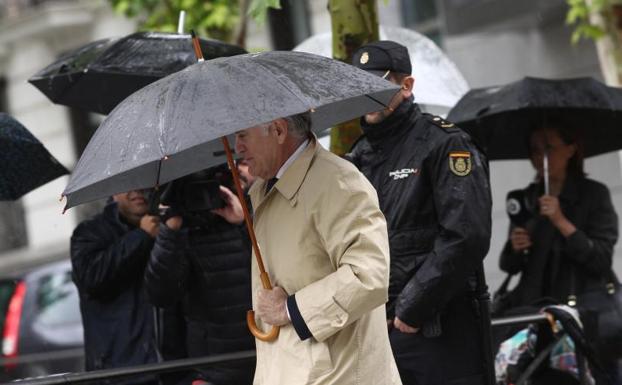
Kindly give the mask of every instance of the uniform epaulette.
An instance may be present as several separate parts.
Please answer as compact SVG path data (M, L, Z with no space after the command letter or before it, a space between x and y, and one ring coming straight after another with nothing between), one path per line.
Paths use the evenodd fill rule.
M432 115L428 114L425 114L426 117L432 124L441 128L448 132L452 132L460 130L459 129L455 124L448 121L439 116Z

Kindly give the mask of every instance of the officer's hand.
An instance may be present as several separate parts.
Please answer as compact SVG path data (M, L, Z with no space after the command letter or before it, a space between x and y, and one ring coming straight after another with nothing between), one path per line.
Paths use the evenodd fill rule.
M153 239L157 236L159 229L160 219L158 216L144 215L140 220L139 228L143 230L149 234Z
M225 202L225 207L217 209L212 210L212 214L213 213L222 217L228 222L232 224L241 224L244 220L244 215L241 203L236 195L232 193L229 189L221 185L220 187L221 196Z
M168 228L174 231L178 231L181 227L183 223L183 218L180 216L175 216L168 218L165 223Z
M393 324L395 328L404 333L406 333L413 334L418 332L420 328L415 328L409 325L408 325L402 321L397 317L395 317Z
M287 315L286 305L287 294L281 287L274 287L272 290L262 289L257 293L257 300L255 306L255 311L258 317L264 322L274 326L281 326L289 323L290 321Z
M510 234L510 239L512 246L513 252L520 252L528 249L532 246L532 242L529 234L525 228L519 227L515 227Z

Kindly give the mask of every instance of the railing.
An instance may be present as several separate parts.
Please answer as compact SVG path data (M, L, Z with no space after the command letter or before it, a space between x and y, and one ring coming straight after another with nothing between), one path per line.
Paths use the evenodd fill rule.
M229 363L253 359L255 355L254 351L241 352L197 358L174 360L151 364L86 372L57 374L13 381L9 384L30 385L82 384L86 382L148 374L155 374L182 371L222 363ZM498 327L531 323L549 322L545 314L538 314L524 315L494 319L490 322L492 327ZM6 359L0 360L0 365L20 363L28 363L43 359L43 354L20 357L13 359ZM72 349L72 354L78 350Z
M69 384L80 384L93 381L106 380L139 375L150 374L155 374L188 370L200 367L206 367L214 364L223 363L230 363L248 360L255 358L255 351L245 351L235 353L196 358L166 361L165 362L128 367L101 370L77 373L72 373L56 374L34 378L18 380L6 384L21 385L46 385Z

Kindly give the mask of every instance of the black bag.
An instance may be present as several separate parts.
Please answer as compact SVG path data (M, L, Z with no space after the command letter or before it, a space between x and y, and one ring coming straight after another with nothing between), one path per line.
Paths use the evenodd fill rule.
M509 309L515 306L514 298L516 293L515 294L515 289L508 291L508 287L510 282L513 275L508 273L506 277L500 286L493 294L493 298L491 304L491 317L500 317Z
M612 270L606 282L602 287L576 295L570 295L567 303L571 306L576 306L585 325L585 329L597 352L604 358L622 358L622 289L618 280Z

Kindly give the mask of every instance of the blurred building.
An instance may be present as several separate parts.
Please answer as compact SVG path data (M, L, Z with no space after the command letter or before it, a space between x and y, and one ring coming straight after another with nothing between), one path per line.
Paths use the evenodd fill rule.
M599 64L593 42L583 42L575 46L570 44L571 29L564 24L566 5L564 0L392 0L378 2L381 24L412 28L430 37L440 45L454 61L472 88L510 82L526 76L551 77L593 76L600 79ZM106 0L0 0L0 111L8 111L33 132L64 165L71 169L101 117L54 105L25 80L65 51L97 39L128 34L136 29L134 22L113 13ZM59 197L67 181L66 176L40 188L14 203L0 203L0 271L22 264L67 257L70 233L78 222L100 206L73 209L63 215ZM290 49L312 34L330 31L330 17L327 10L327 0L282 0L282 10L270 11L265 25L249 23L246 42L248 50ZM498 254L507 236L508 221L505 212L505 195L508 190L526 185L533 177L531 166L525 161L505 161L492 163L492 180L494 203L492 248L486 262L487 273L492 288L503 278L497 267ZM589 159L586 164L590 176L607 184L612 191L618 212L622 214L622 183L619 154L615 153ZM622 254L618 246L616 256L618 271L622 272Z

